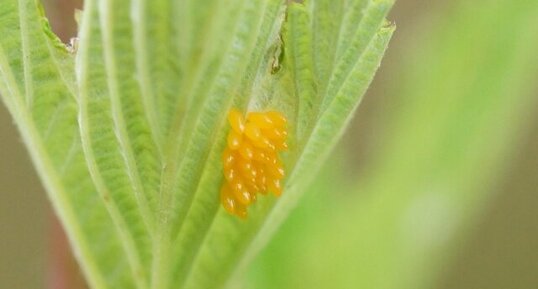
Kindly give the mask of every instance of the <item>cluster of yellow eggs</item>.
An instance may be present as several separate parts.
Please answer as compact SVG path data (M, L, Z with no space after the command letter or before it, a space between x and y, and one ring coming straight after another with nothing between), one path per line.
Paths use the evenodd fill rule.
M256 201L258 192L265 195L269 191L278 196L282 193L282 180L284 176L284 168L278 153L287 149L287 132L286 127L287 119L280 113L275 111L261 112L248 112L246 119L237 109L232 109L228 115L228 120L231 127L227 140L227 146L223 153L223 162L225 181L221 189L220 197L222 205L229 213L243 218L247 218L247 206Z

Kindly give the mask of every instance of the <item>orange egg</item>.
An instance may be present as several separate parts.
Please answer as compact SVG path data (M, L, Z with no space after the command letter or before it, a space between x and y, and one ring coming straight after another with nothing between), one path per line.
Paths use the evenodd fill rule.
M225 184L221 189L220 196L223 207L229 212L233 214L235 210L236 204L235 198L233 197L227 184Z
M245 135L253 142L259 142L262 136L261 131L254 123L247 123L245 126Z
M268 190L272 192L274 195L279 196L282 194L282 189L280 180L276 179L273 179L268 185Z
M239 148L239 152L242 157L247 161L252 159L254 154L254 151L252 145L251 146L248 142L244 142Z
M288 119L281 113L276 111L262 112L249 112L245 118L238 109L231 109L227 117L231 128L227 138L227 146L222 154L224 181L221 190L220 202L226 211L241 218L247 218L247 207L257 200L258 194L266 195L269 191L278 196L282 194L282 180L285 175L285 170L279 155L281 151L288 149L286 141L287 135L286 124Z
M235 181L230 184L232 189L233 194L235 197L241 204L246 205L250 204L252 201L251 195L244 184L243 185L242 181L236 180L238 181Z
M275 150L276 147L275 146L267 137L261 136L257 141L253 141L253 144L255 147L267 150L271 150L271 151Z
M257 179L255 178L248 178L244 180L247 187L249 191L249 192L253 192L254 194L260 192L260 188L257 183Z
M254 161L259 162L263 162L266 158L266 154L264 150L254 150L253 159Z
M278 163L278 159L279 159L277 154L273 152L266 152L264 160L262 162L263 164L271 166L275 165Z
M260 128L263 129L271 128L275 125L271 119L267 114L258 112L250 112L247 118L247 121L249 121L255 124Z
M278 128L274 127L272 127L263 130L263 134L269 139L285 139L286 137L282 132L282 130Z
M238 133L242 133L244 129L245 123L244 125L244 120L243 116L239 110L235 109L231 109L228 115L228 119L232 129Z
M287 120L285 116L279 112L275 111L270 111L266 113L266 114L273 123L278 127L283 127L287 122Z
M228 136L227 140L228 146L231 150L235 150L240 148L241 146L242 139L242 135L232 130Z
M257 174L257 172L255 168L253 166L252 162L240 162L238 165L240 171L245 178L255 178Z
M267 165L265 168L269 175L274 179L281 179L283 178L285 173L283 167L275 164L273 165Z
M228 148L227 147L223 153L222 160L223 160L224 168L230 168L234 163L235 157L232 152L231 149Z
M277 150L279 150L284 151L288 149L288 146L286 142L284 141L277 141L273 142L274 145Z
M233 215L234 214L241 218L242 219L246 219L248 215L247 211L246 206L245 206L241 204L236 204L234 211Z
M260 187L260 193L265 194L267 194L267 176L264 174L262 174L256 178L257 185Z
M227 181L230 182L231 182L237 179L237 172L235 168L224 169L224 175Z

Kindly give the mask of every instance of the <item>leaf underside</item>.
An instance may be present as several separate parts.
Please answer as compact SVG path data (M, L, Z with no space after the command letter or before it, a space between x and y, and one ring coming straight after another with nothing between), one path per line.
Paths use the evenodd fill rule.
M69 52L50 30L39 3L34 0L7 0L0 7L0 94L17 124L56 211L63 223L80 264L92 288L220 288L247 264L285 218L341 135L372 79L394 29L384 20L392 4L391 0L307 1L303 4L277 0L182 0L85 0L77 52ZM283 156L287 170L284 194L280 199L264 198L250 208L246 222L229 215L219 207L218 192L223 178L220 157L227 133L226 114L232 106L244 111L273 109L285 113L290 123L290 150Z

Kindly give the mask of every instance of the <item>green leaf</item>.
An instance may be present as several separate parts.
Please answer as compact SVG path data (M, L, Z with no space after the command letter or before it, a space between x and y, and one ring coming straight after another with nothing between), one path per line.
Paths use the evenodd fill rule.
M76 85L74 81L73 57L50 32L39 6L33 1L24 1L7 1L0 6L0 31L3 36L0 46L0 93L16 122L38 172L47 190L50 199L67 232L75 253L91 286L95 288L133 288L134 283L126 262L126 257L115 229L90 177L82 151L77 119Z
M291 76L294 81L295 92L293 92L297 99L297 104L298 108L296 114L296 138L302 141L296 145L299 148L305 145L302 143L307 140L308 134L315 119L319 108L319 100L321 96L317 92L315 78L312 34L309 33L311 29L309 14L305 6L292 3L288 9L288 22L286 23L284 40L286 47L288 65L292 68ZM320 61L329 58L320 56ZM326 72L326 70L321 71Z
M259 203L255 205L247 223L231 218L221 210L212 223L210 229L206 235L187 281L187 288L211 288L216 287L227 278L230 268L237 268L235 273L241 272L244 267L267 241L274 231L293 207L309 182L316 172L321 162L327 155L333 147L359 102L375 71L378 67L382 56L394 28L390 26L379 29L364 54L358 60L344 85L327 111L321 115L304 150L300 153L300 157L291 173L286 185L285 193L277 203ZM296 8L289 9L303 9L298 3ZM285 50L293 52L293 47ZM289 11L288 18L292 15Z
M8 0L0 9L0 31L6 36L0 40L0 93L18 125L51 199L67 231L90 285L94 288L220 288L251 259L293 207L342 133L374 75L394 28L381 25L392 1L371 1L360 18L344 12L348 4L358 11L361 4L342 1L333 6L322 0L301 4L278 0L206 0L202 1L96 0L85 1L81 22L78 50L75 57L53 36L35 0ZM289 119L290 152L284 155L288 175L282 199L264 198L251 207L248 220L239 220L221 210L218 194L223 180L221 158L229 128L225 117L232 106L244 111L273 109L283 112ZM333 24L332 17L343 20ZM347 32L351 38L341 38Z
M478 10L475 2L461 0L447 13L428 10L410 31L420 31L406 41L407 48L393 51L393 55L405 60L390 74L399 76L382 91L383 99L393 99L398 108L380 101L387 123L367 137L382 138L377 148L367 150L371 154L359 173L351 175L339 166L329 166L327 174L319 177L312 194L324 186L325 190L301 200L301 215L292 216L249 273L257 274L245 288L297 288L297 283L306 288L338 288L417 289L445 287L447 268L453 266L454 258L462 254L462 245L476 234L477 225L481 225L494 200L498 201L505 177L512 178L516 156L529 157L521 152L521 145L530 137L528 128L538 106L535 80L538 63L538 34L533 33L538 25L538 2L516 2L482 1ZM506 186L504 194L511 198L515 193ZM431 15L443 15L432 22ZM522 166L532 176L532 168ZM502 277L493 281L516 279ZM489 273L477 279L490 278ZM527 196L535 195L532 188ZM464 286L472 289L475 283ZM435 9L446 9L443 4ZM291 260L282 264L282 259Z
M370 0L362 10L362 17L359 18L353 14L347 16L343 24L343 36L339 42L341 55L337 54L333 72L329 77L326 94L320 110L324 111L339 91L360 55L364 52L380 27L384 25L385 17L392 6L394 1L388 0ZM362 9L362 1L356 1L355 7L351 7L349 14ZM356 22L358 18L361 20Z

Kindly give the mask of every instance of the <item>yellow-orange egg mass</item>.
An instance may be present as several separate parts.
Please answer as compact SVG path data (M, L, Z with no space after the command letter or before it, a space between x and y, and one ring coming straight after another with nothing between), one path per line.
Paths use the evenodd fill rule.
M282 192L282 185L281 180L285 177L285 172L278 153L288 148L286 141L287 135L286 126L287 122L286 117L279 112L274 111L262 112L249 112L245 119L241 112L233 108L228 115L228 121L231 128L227 140L227 144L222 157L225 180L220 193L220 199L223 206L228 212L242 218L247 218L247 206L255 202L259 193L265 195L270 191L278 197Z

